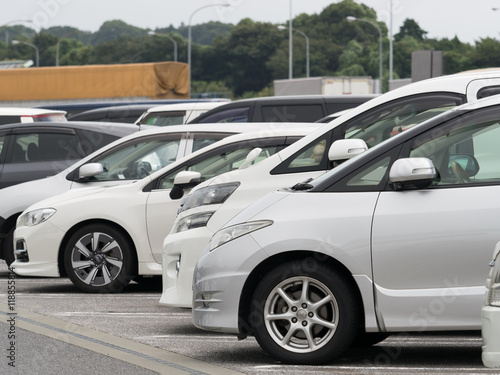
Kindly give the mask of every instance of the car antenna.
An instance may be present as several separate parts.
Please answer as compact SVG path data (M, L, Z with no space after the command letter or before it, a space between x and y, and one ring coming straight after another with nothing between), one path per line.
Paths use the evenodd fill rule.
M196 99L197 99L191 109L189 114L187 116L185 122L187 124L189 122L190 118L193 113L195 108L200 101L201 98L203 94L200 94ZM204 93L206 90L208 86L208 81L205 85L204 89L201 91Z

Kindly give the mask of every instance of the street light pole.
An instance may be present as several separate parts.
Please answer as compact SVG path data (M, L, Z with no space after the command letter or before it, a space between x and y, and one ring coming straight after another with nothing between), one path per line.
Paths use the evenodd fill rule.
M379 90L381 94L382 92L382 87L383 67L383 63L382 42L382 33L380 28L378 24L372 21L364 19L358 18L352 16L348 16L347 19L350 22L356 21L360 21L368 23L375 27L378 31L379 35L379 83Z
M310 63L309 44L309 39L305 33L299 30L295 29L292 30L300 34L305 38L306 42L306 77L309 78L310 76ZM279 25L278 28L280 30L284 30L289 28L283 25Z
M26 42L24 42L16 40L12 40L12 44L16 44L14 45L20 44L24 44L30 46L35 49L36 53L36 67L39 67L39 51L38 47L37 47L33 44Z
M148 35L156 35L163 36L169 39L173 43L174 47L173 58L174 56L174 61L177 62L177 43L175 39L169 35L167 34L159 34L153 31L150 31L149 30Z
M189 92L188 94L190 98L191 96L191 43L191 24L192 18L194 14L201 10L209 7L218 6L222 6L227 7L231 5L227 3L215 3L213 4L209 4L201 7L192 12L189 18L188 25L188 49L187 53L188 55L188 59L189 81Z

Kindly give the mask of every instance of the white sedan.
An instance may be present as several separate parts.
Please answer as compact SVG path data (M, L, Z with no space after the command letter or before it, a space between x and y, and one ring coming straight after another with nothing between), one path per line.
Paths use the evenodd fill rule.
M258 146L262 151L254 163L277 152L318 127L313 124L285 124L276 129L274 124L262 124L257 131L233 135L189 155L131 184L100 188L77 189L39 202L26 209L18 218L14 238L16 260L12 265L17 274L22 275L55 277L67 275L76 286L85 292L120 292L134 277L161 275L161 264L162 242L170 230L179 202L170 198L169 194L173 185L174 177L181 171L197 171L204 179L241 167L245 163L248 153ZM146 166L140 166L144 173L148 173ZM187 185L198 183L187 180Z

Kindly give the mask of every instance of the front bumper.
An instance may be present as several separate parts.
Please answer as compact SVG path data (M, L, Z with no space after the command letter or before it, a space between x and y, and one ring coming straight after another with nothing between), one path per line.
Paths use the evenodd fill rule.
M11 264L16 274L24 276L55 277L60 277L58 261L59 248L65 233L60 229L48 221L35 226L26 226L18 227L14 233L14 245L16 261Z
M482 335L483 339L482 354L482 361L485 366L493 368L500 368L500 307L484 306L482 309Z
M193 292L193 324L200 329L238 334L239 330L238 318L240 297L245 283L253 269L268 257L250 235L246 235L221 246L210 252L205 251L199 259L194 271Z
M159 303L164 305L176 307L192 307L192 295L193 272L197 261L213 234L206 226L177 233L169 234L165 239L163 244L162 261L162 294Z

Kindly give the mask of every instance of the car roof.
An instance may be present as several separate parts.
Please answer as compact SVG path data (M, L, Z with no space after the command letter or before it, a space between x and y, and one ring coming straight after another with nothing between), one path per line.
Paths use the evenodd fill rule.
M50 109L39 108L21 107L0 107L0 115L5 116L17 116L15 115L24 116L31 116L51 114L61 114L65 115L66 113L65 111Z
M208 110L219 106L228 104L230 102L194 102L192 103L166 104L167 105L156 106L152 107L147 110L148 113L168 111L172 110L173 111L184 110L188 111L197 109Z

